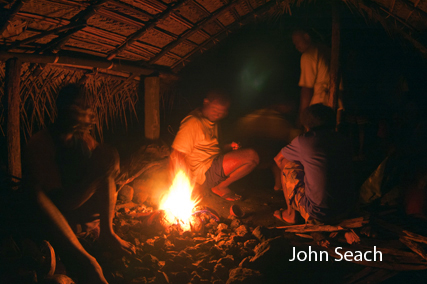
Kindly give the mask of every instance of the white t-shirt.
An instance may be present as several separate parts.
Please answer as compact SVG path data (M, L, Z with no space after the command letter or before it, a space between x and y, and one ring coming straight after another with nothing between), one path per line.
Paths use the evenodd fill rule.
M324 46L311 45L301 56L300 66L301 68L301 73L299 83L300 87L314 88L313 96L310 105L320 103L332 107L329 101L330 73L329 74L330 52L328 48ZM339 108L343 109L341 100L339 97ZM340 90L342 90L342 86L340 83Z
M190 169L192 174L192 181L202 185L205 180L205 173L210 167L214 158L220 154L220 149L218 141L218 131L217 124L203 117L200 109L196 109L183 119L181 123L180 128L176 136L172 145L172 148L186 155L186 162Z

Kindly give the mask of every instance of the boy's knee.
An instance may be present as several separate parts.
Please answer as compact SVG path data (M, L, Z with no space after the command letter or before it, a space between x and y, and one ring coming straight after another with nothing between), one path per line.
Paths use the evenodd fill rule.
M255 150L251 149L247 149L248 152L247 157L250 161L256 165L260 164L259 163L259 156L257 152Z

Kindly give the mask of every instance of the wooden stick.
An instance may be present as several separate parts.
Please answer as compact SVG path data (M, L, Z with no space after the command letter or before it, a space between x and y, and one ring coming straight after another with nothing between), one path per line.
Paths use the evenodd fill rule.
M357 218L356 218L345 220L340 223L336 226L324 225L318 225L304 224L296 225L284 226L276 227L276 229L286 229L286 232L294 232L293 229L296 232L310 232L310 229L315 229L315 231L322 231L322 229L326 229L323 231L334 231L348 229L361 227L369 221L363 221L363 217L359 217Z
M405 230L403 230L403 233L407 235L405 238L416 242L419 242L427 244L427 237L422 236Z
M73 23L75 24L71 24L54 29L40 33L40 34L27 38L21 41L18 41L14 43L9 47L8 46L7 50L13 49L22 45L35 41L51 34L55 34L60 32L79 27L79 28L85 26L85 24L77 23Z
M329 232L347 230L344 228L339 226L323 225L312 225L304 228L300 228L286 229L285 232L299 233L314 232Z
M402 227L392 224L380 219L375 219L375 222L381 226L382 227L396 234L401 237L403 237L407 240L409 240L413 241L427 244L427 237L422 236L403 229Z
M402 237L398 239L400 240L400 241L417 254L421 256L423 259L427 260L427 256L425 250L418 244L405 237Z

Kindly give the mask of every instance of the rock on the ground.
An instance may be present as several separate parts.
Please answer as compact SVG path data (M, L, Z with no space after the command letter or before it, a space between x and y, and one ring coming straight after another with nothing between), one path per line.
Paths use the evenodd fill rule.
M256 284L261 283L262 279L262 274L258 271L246 268L241 268L239 267L229 271L229 277L226 283L227 284Z
M134 194L134 190L131 186L127 185L124 185L120 190L118 193L118 195L117 199L122 202L125 203L131 202L133 199Z

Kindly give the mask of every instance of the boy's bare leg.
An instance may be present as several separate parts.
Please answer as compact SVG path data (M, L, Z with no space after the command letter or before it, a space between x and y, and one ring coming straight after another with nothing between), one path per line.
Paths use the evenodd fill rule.
M282 173L281 169L275 164L274 163L271 167L272 172L274 176L275 183L274 188L275 191L278 191L282 189L281 177Z
M286 176L281 172L281 182L284 195L286 202L286 209L278 210L274 211L274 216L279 219L291 224L295 224L297 220L296 210L292 208L289 197L289 193L288 193ZM293 188L289 190L294 190Z
M251 149L243 149L230 152L224 155L223 166L224 174L229 177L211 190L217 195L222 196L232 191L228 187L230 184L240 179L248 174L253 171L259 162L259 158L257 153Z

